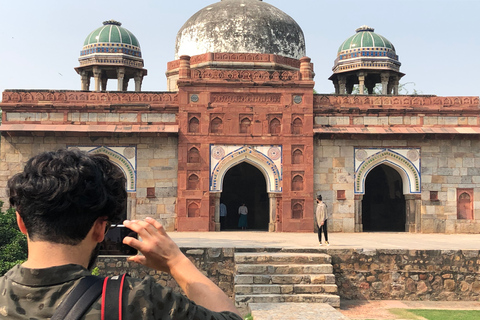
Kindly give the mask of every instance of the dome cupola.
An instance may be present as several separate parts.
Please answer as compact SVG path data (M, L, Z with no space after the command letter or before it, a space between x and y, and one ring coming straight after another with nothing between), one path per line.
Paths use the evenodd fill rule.
M277 8L260 0L222 0L200 10L187 21L178 32L176 40L175 59L183 55L194 56L210 52L215 53L258 53L273 54L296 59L300 59L305 56L305 41L303 32L293 18Z
M382 83L382 94L398 94L399 79L405 75L399 71L401 64L392 43L384 37L374 32L373 28L364 25L356 30L355 34L344 41L338 50L336 59L334 63L333 74L329 79L333 81L335 86L335 90L337 94L348 94L352 93L354 85L359 85L359 90L360 94L364 94L364 86L369 93L373 93L374 86L378 83Z
M142 79L148 73L144 66L139 42L133 33L122 27L120 22L113 20L103 21L103 26L96 29L87 36L84 42L79 58L80 66L74 69L82 76L82 90L89 90L90 78L93 76L95 80L95 91L106 91L106 84L108 79L118 79L117 91L126 91L129 79L135 78L135 91L140 91Z

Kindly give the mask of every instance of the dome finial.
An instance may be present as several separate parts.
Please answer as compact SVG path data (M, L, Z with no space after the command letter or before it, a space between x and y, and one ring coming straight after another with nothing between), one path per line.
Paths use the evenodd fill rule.
M364 25L356 29L357 34L359 32L367 31L368 32L374 32L375 29L370 27L366 25Z
M121 26L122 24L122 23L112 19L106 21L105 22L104 20L103 25L114 25Z

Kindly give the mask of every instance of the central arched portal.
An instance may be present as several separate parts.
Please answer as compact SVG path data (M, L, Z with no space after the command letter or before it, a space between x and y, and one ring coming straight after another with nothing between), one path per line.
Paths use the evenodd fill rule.
M406 213L405 198L403 192L403 183L402 178L398 172L393 168L387 165L382 164L377 166L369 172L365 182L365 192L362 203L362 209L363 231L393 231L402 232L406 231Z
M227 215L224 226L220 230L238 230L238 209L244 202L248 209L248 230L258 230L267 231L269 222L269 201L265 177L259 169L245 162L243 162L229 169L224 178L223 183L223 190L221 194L220 202L227 206Z

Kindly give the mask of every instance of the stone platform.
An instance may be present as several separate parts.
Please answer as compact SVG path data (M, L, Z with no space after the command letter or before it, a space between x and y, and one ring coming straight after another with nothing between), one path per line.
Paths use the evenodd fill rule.
M423 234L392 232L348 233L329 233L330 247L319 247L317 235L313 233L274 233L246 230L248 231L204 232L169 232L169 234L180 247L246 248L264 248L303 249L321 248L330 249L362 249L366 250L377 249L433 250L480 250L480 235L476 234Z

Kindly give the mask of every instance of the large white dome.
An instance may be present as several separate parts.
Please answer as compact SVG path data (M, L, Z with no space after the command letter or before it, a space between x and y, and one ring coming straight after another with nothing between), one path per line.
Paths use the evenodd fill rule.
M192 56L211 52L234 53L257 53L274 54L292 58L299 59L305 56L305 41L303 32L297 23L287 14L273 6L260 0L223 0L202 9L192 16L182 27L177 34L175 52L175 60L184 55Z

